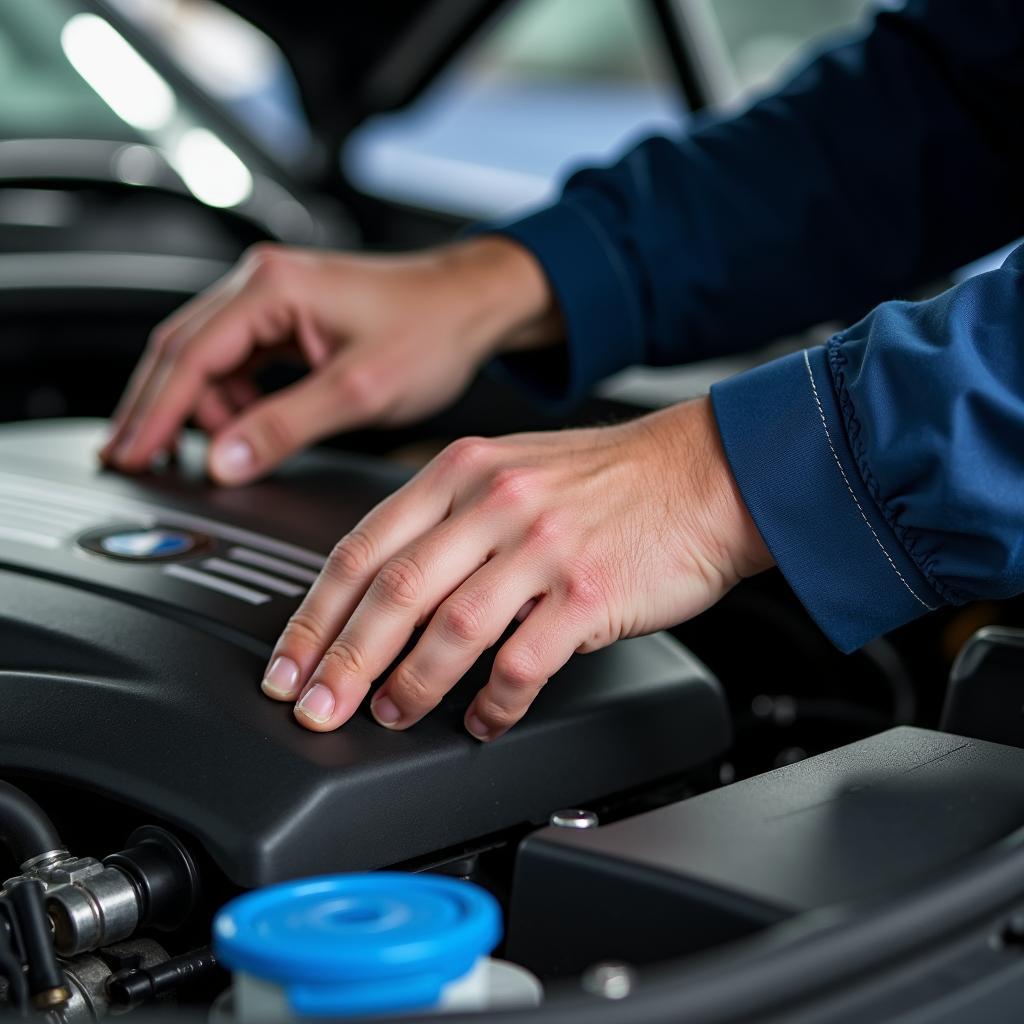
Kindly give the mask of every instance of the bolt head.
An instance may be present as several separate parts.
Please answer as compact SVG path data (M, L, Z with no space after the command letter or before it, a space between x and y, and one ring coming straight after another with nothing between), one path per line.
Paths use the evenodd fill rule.
M551 826L564 828L587 829L596 827L600 824L597 814L591 811L583 809L566 809L552 813L549 820Z

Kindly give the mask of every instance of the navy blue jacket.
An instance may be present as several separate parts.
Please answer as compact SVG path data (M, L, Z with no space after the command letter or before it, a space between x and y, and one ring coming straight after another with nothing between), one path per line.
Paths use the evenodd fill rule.
M976 277L928 302L888 301L1024 234L1024 3L1014 0L910 0L902 11L878 14L869 34L823 53L779 90L736 117L698 122L679 139L647 139L610 168L584 170L570 178L559 203L516 222L495 227L533 250L549 277L568 328L568 354L517 356L506 365L553 398L577 398L601 378L630 364L675 364L750 347L829 319L865 317L821 346L781 359L714 386L711 396L728 458L749 510L785 577L828 636L846 651L941 604L1014 595L1024 590L1024 246L997 271Z

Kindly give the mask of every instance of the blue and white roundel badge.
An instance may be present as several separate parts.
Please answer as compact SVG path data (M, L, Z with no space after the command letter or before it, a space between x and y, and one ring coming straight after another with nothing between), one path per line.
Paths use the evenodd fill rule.
M189 533L177 530L155 528L150 529L119 532L102 537L99 541L99 547L106 553L125 558L152 559L175 557L188 553L196 547L195 538Z
M189 530L160 526L145 527L141 526L132 527L123 525L90 532L79 538L79 544L88 550L114 559L139 562L163 561L186 557L209 547L211 542L209 537Z

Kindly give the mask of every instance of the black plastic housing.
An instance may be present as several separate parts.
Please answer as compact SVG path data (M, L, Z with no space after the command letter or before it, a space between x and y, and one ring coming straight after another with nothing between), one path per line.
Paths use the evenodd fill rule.
M727 710L717 681L687 652L664 634L633 640L573 661L549 683L525 721L493 745L479 745L461 727L466 702L487 677L489 657L483 658L435 712L407 733L385 731L363 711L335 734L314 734L295 724L290 707L264 698L257 687L272 645L331 546L377 501L402 482L403 474L381 461L317 453L295 460L272 480L241 489L214 489L204 480L198 452L186 447L181 466L148 478L130 478L100 470L95 455L104 427L96 422L49 422L0 428L0 774L41 776L110 796L196 835L231 880L246 887L325 870L370 869L400 863L529 822L541 823L554 808L589 802L703 765L726 748L730 739ZM155 527L194 533L200 542L191 553L149 561L107 557L96 550L97 530Z
M1024 677L1024 629L988 625L975 633L962 648L952 666L942 719L942 729L1000 743L1024 747L1024 688L1021 684Z
M900 727L757 777L606 826L584 831L550 827L534 833L521 844L517 860L508 935L508 955L546 977L575 972L594 962L609 959L645 964L698 951L754 932L807 911L898 895L951 869L972 853L980 852L1024 824L1024 750L911 727Z

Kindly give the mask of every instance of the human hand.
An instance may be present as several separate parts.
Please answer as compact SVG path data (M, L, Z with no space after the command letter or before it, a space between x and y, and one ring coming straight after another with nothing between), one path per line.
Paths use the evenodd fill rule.
M213 437L209 459L210 474L220 483L244 483L261 476L299 448L330 434L357 426L405 424L442 408L458 395L481 364L497 352L528 348L558 340L560 324L546 280L529 251L506 239L486 236L443 248L397 256L361 256L289 249L271 245L256 246L228 275L156 328L114 417L114 429L99 456L110 466L130 472L145 470L157 455L170 449L189 416ZM296 384L264 398L251 379L252 370L267 353L297 351L312 371Z
M495 739L520 719L546 681L576 652L594 651L624 637L647 633L686 620L713 604L741 579L771 566L771 558L736 489L724 455L709 400L703 398L619 426L457 441L363 519L337 546L275 647L262 688L270 697L294 702L297 721L316 732L333 730L353 716L371 686L402 650L416 627L426 627L415 646L374 695L370 709L380 724L402 730L425 716L517 617L522 622L497 653L490 678L466 711L465 728L480 740Z

